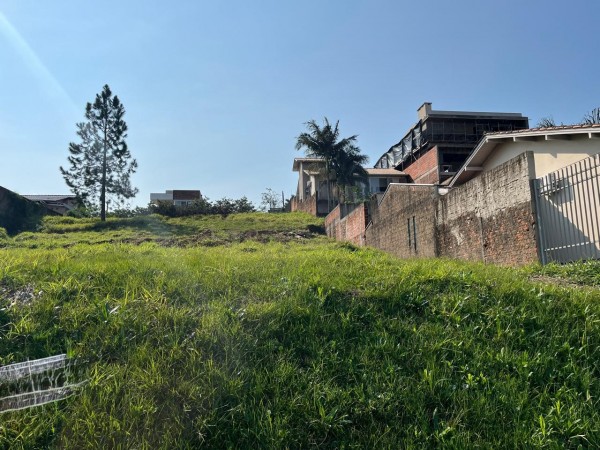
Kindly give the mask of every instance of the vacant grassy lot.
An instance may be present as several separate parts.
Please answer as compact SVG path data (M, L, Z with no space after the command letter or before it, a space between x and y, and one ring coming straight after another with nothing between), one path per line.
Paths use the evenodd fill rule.
M93 220L49 218L40 232L0 238L0 365L63 353L79 360L87 383L71 398L41 407L0 414L0 448L14 448L302 448L600 448L600 265L591 263L562 267L507 269L442 260L401 261L374 250L333 242L317 234L322 222L302 214L249 214L240 216L167 219L152 216L99 223Z

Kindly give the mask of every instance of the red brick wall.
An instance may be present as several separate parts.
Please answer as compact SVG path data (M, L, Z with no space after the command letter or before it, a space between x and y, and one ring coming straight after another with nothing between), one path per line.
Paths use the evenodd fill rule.
M430 184L439 183L439 165L438 148L435 146L409 165L404 168L403 172L409 175L415 183Z
M360 246L365 245L365 232L367 213L367 203L362 203L344 217L340 219L340 206L338 205L325 219L326 234L330 237L340 241L348 241Z
M298 201L297 197L291 197L290 208L292 212L299 211L308 213L317 216L317 200L314 195L302 201Z

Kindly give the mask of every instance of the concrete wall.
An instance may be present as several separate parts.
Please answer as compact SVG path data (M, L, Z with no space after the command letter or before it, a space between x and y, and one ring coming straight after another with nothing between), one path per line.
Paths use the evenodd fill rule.
M435 234L435 209L439 195L436 186L417 186L409 184L391 184L379 203L375 200L370 204L371 222L366 230L366 244L383 250L401 258L418 257L437 257Z
M440 196L436 186L391 185L379 204L371 204L372 221L366 229L366 244L379 248L402 258L439 256L508 265L522 265L537 261L538 257L530 180L534 169L532 153L525 153Z
M356 245L361 246L365 245L365 231L367 215L367 203L361 203L348 214L344 217L340 218L341 209L339 204L325 219L325 226L326 232L329 237L334 238L339 241L349 241Z
M403 169L403 172L409 175L412 179L414 183L431 184L439 182L439 161L438 150L437 145L425 153L415 161Z

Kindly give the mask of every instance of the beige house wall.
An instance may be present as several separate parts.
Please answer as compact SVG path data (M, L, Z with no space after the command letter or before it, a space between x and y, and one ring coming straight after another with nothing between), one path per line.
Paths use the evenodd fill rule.
M534 158L534 165L533 178L539 178L566 166L586 158L600 153L600 139L591 139L586 135L573 135L571 139L565 140L558 139L554 140L526 141L501 142L494 149L483 165L483 171L486 172L514 158L527 151L532 151Z

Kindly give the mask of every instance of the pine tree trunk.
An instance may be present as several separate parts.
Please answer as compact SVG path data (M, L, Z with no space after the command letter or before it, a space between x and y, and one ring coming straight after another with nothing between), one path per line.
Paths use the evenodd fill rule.
M102 169L101 192L100 200L101 206L101 221L106 221L106 187L107 165L107 136L106 123L105 121L104 130L103 155Z

